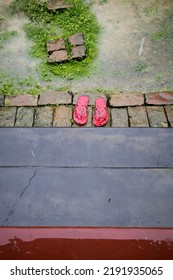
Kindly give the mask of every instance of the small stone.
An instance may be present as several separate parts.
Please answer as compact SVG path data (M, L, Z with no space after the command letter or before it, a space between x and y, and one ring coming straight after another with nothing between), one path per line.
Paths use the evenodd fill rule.
M116 127L118 128L122 127L126 127L130 126L128 124L128 118L127 109L125 108L116 108L111 110L112 123L112 127Z
M59 39L57 40L52 40L48 41L46 47L47 45L47 51L50 52L61 50L65 50L65 43L64 39Z
M53 108L49 107L37 107L36 109L36 113L34 122L34 126L37 127L50 127L52 126L53 116Z
M16 107L1 107L0 110L0 127L13 127L14 125L16 114Z
M18 107L16 121L15 126L18 127L32 127L33 123L34 113L34 108L32 108L20 107L19 109Z
M64 0L50 0L47 4L48 11L49 10L54 10L65 9L73 7L74 6L70 3L68 3Z
M165 108L168 120L171 127L173 127L173 106L165 106Z
M144 105L144 96L143 94L133 93L122 93L120 94L113 94L110 96L110 100L109 103L111 107L120 107L135 106L139 106Z
M71 51L71 55L72 59L79 59L85 57L86 53L85 55L86 49L86 47L84 46L76 46L78 47L73 47Z
M67 104L71 104L72 100L72 97L70 93L66 93L55 91L49 91L47 92L43 92L41 93L39 98L38 105L52 105Z
M161 106L148 106L146 107L147 109L148 116L150 127L168 127L168 125L164 110L165 109Z
M48 61L49 63L58 62L62 62L68 60L68 55L66 50L58 50L60 51L55 51L49 56Z
M4 104L4 95L1 95L0 93L0 106L3 106Z
M53 125L55 127L71 127L72 123L71 125L72 113L72 108L70 107L64 106L60 106L55 109Z
M22 94L24 95L10 96L6 96L5 99L5 106L16 106L20 107L25 106L37 106L37 104L38 96L31 95L27 94Z
M78 33L76 34L75 34L71 36L68 38L69 42L72 46L77 46L85 44L84 43L84 38L83 33Z
M145 95L146 97L146 104L151 105L173 105L173 92L165 92L161 93L150 93Z
M147 115L147 112L145 106L138 106L136 107L129 107L128 110L130 122L130 127L149 127Z

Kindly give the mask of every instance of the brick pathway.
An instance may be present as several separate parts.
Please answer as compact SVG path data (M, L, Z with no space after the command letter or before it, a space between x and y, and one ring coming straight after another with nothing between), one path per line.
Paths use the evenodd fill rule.
M44 92L37 96L29 95L30 94L15 96L6 96L0 95L0 127L47 127L79 127L72 121L72 116L74 107L80 94L65 93L54 91ZM109 123L105 127L173 127L173 92L164 92L162 93L149 93L145 94L135 93L127 93L111 94L108 98ZM104 94L93 93L85 93L90 97L89 108L89 114L88 123L83 127L93 127L93 123L92 121L95 101L95 97L104 96Z

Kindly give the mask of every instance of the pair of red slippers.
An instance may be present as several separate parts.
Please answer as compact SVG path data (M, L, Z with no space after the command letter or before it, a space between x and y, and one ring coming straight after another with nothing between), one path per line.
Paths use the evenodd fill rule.
M74 110L73 117L74 122L79 125L84 125L87 123L88 119L88 109L89 97L85 95L79 97L76 105ZM107 99L99 97L101 98L96 98L95 105L95 107L93 119L94 126L98 127L103 126L108 122L108 111L106 105L106 100Z

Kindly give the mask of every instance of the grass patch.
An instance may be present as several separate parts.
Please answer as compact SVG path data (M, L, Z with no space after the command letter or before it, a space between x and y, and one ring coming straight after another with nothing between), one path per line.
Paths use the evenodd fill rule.
M5 43L9 41L11 38L12 40L12 37L16 36L18 34L17 31L3 31L5 32L0 32L0 46L1 46Z
M145 15L149 16L153 16L152 15L157 13L159 10L160 9L156 6L151 6L144 9L144 11Z
M93 62L97 55L97 44L99 32L100 29L95 16L91 11L89 4L84 3L82 0L66 0L74 5L73 7L62 11L48 11L45 3L38 2L37 0L14 0L11 6L11 11L17 13L25 13L32 22L28 24L25 24L24 29L27 35L33 42L33 44L30 50L30 55L43 59L39 69L43 80L50 81L53 74L63 78L71 79L83 76L90 76ZM47 53L45 45L48 40L56 39L62 37L66 39L71 35L82 31L84 35L86 48L87 50L85 59L81 61L77 61L71 60L66 63L56 64L47 64Z
M0 94L10 95L25 94L27 93L32 94L37 94L43 89L41 85L41 84L34 80L32 76L28 76L27 78L21 78L13 73L5 72L1 69L0 70Z
M169 40L173 39L173 29L172 20L169 20L171 21L165 23L164 25L163 23L163 26L159 31L152 34L152 40L155 41L165 40Z
M148 64L143 62L138 62L136 66L134 68L135 71L141 73L141 74L150 72L150 70Z

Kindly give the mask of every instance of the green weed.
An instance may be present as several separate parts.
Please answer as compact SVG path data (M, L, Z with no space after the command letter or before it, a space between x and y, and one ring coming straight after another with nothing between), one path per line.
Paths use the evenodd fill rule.
M42 90L43 90L41 85L30 76L29 76L26 78L21 78L18 76L14 74L5 72L1 69L0 70L0 94L12 95L19 94L27 93L32 94L37 94Z
M18 34L17 31L3 31L5 32L0 32L0 45L2 45L10 40L10 39Z
M148 7L144 9L144 13L148 16L150 16L158 12L158 10L159 10L157 6L152 6Z
M159 31L152 34L152 39L153 41L168 40L173 39L173 28L172 24L168 23L165 23L161 29Z
M134 68L135 71L141 73L141 74L146 73L148 73L150 71L149 68L148 64L143 62L138 62L136 66Z

